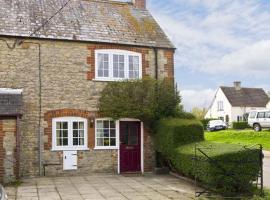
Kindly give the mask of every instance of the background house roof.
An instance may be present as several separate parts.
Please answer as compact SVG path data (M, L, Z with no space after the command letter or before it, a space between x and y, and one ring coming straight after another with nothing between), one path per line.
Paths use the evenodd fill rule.
M65 8L59 13L42 29L31 37L35 38L58 39L67 40L99 42L122 44L145 46L153 47L174 48L174 47L163 31L148 11L144 9L136 8L133 4L98 0L71 0ZM7 36L19 36L28 37L35 30L58 11L68 0L0 0L0 35Z
M20 91L18 90L4 90L0 89L0 116L3 115L9 115L22 114L22 95Z
M222 86L221 89L224 93L230 103L233 107L266 107L267 103L269 102L269 98L264 90L260 88L242 88L238 90L234 87L226 87Z

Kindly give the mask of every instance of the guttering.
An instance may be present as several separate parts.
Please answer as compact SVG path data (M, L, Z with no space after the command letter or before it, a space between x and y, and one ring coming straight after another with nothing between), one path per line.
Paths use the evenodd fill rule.
M0 37L9 38L15 38L23 40L35 40L54 41L71 42L94 44L114 45L117 45L129 47L132 46L132 47L145 48L155 48L162 49L175 50L178 48L172 47L156 46L152 45L134 44L126 43L108 42L100 41L82 40L66 39L48 38L43 38L37 37L31 36L33 37L22 36L10 35L6 35L0 34Z

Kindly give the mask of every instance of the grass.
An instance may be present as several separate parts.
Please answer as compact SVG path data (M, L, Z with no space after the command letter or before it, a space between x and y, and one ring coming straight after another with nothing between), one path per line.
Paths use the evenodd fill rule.
M211 141L221 143L235 144L248 145L253 145L260 144L262 145L264 150L266 150L270 151L270 131L265 130L265 131L260 132L256 132L252 130L248 129L249 130L227 130L215 132L205 132L205 138L207 141Z

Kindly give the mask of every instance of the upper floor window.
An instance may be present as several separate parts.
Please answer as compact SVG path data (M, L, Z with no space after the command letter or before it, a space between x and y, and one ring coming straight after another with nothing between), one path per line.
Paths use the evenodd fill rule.
M53 143L52 148L53 146L53 150L86 150L87 148L87 119L82 118L78 117L63 117L61 118L54 118L53 120L52 129L53 136L52 134Z
M119 50L96 50L95 55L96 61L95 66L96 64L95 71L96 76L95 78L96 80L109 81L114 81L128 79L138 79L142 78L142 57L140 53L133 52L129 51Z
M218 101L217 104L217 111L223 111L224 109L223 105L223 101Z

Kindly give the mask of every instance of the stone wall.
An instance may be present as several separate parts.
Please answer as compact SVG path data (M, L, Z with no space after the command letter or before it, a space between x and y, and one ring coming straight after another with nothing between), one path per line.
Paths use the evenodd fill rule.
M92 68L93 50L99 48L107 48L108 45L99 45L88 43L41 40L37 41L27 41L11 51L4 42L0 41L0 88L19 88L23 89L23 115L20 128L21 140L21 157L20 174L23 176L32 176L37 175L39 171L38 158L38 143L39 99L39 56L38 45L30 42L37 42L41 44L41 81L42 85L41 96L41 121L42 139L45 143L42 146L44 159L48 161L57 161L62 162L61 153L57 152L51 152L46 143L50 139L46 133L46 129L49 125L45 118L46 113L56 110L69 109L73 109L82 110L88 112L96 112L99 95L106 83L92 80L91 74ZM94 151L92 145L89 152L79 152L82 165L81 167L82 171L108 171L116 169L117 155L114 151ZM159 59L159 78L173 78L173 50L167 50L161 49L158 51ZM144 60L143 68L144 76L155 77L155 55L152 48L130 48L142 53ZM110 47L126 50L128 46L114 45ZM61 166L50 166L60 173L61 171ZM8 39L9 44L13 43L15 39ZM151 137L146 140L151 144Z
M16 162L17 164L16 153L16 119L0 119L0 182L3 183L7 183L16 180L17 174L17 169Z

